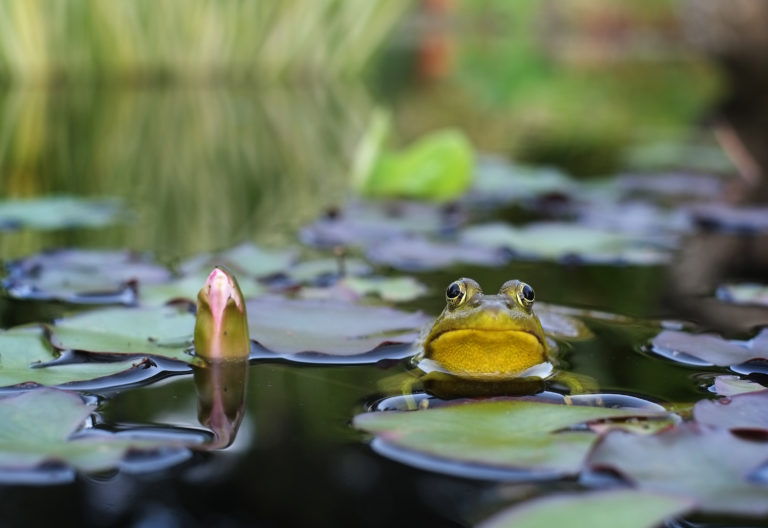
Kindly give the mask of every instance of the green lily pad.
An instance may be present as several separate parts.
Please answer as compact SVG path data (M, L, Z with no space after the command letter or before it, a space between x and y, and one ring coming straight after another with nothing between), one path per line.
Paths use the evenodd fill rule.
M10 199L0 200L0 229L12 229L25 228L43 230L48 230L75 227L82 227L95 228L102 227L115 223L124 212L120 202L115 199L91 199L68 196L50 196L28 199Z
M589 262L630 262L634 264L649 265L662 263L668 260L668 255L655 238L627 234L605 229L589 227L577 224L556 222L543 222L529 224L522 227L515 227L501 223L482 224L465 228L459 237L463 243L491 249L505 249L523 257L541 259L577 258Z
M730 429L760 430L768 432L768 390L739 394L716 400L703 400L696 403L693 410L695 420L699 423Z
M260 278L286 272L291 266L295 259L295 250L274 250L266 249L250 244L244 244L213 255L200 255L188 260L181 265L181 270L184 275L196 274L205 272L207 274L214 266L224 266L237 275L242 282L245 276Z
M367 295L375 295L386 301L399 302L411 301L422 296L427 290L426 286L412 277L403 276L399 277L349 277L342 280L341 284L362 296Z
M562 494L553 495L530 501L503 511L479 524L477 528L534 528L564 526L572 526L576 519L579 526L588 526L592 528L652 528L659 525L665 519L678 516L690 510L693 505L692 501L678 497L634 490L611 490L586 493Z
M538 303L535 308L535 312L541 322L544 332L548 335L556 338L575 339L588 339L594 336L590 329L580 320L567 314L559 312L556 306Z
M719 287L716 292L717 298L723 301L738 304L744 304L768 306L768 286L762 284L748 283L743 283L739 284L727 284Z
M0 387L27 384L35 384L53 386L96 379L114 375L138 368L146 364L148 358L138 358L130 361L110 362L93 362L44 365L58 358L58 351L54 351L42 335L42 329L35 327L26 327L0 332Z
M297 263L287 271L289 277L300 282L314 282L329 276L335 277L340 276L347 277L365 275L371 273L371 267L361 259L351 258L345 258L341 261L336 258L324 258L301 262Z
M696 501L699 509L705 512L763 515L768 514L768 486L750 481L750 474L768 460L768 443L743 440L724 429L699 427L694 424L684 424L655 435L634 435L616 431L610 432L597 444L588 461L590 467L597 470L606 469L616 471L642 490L690 498Z
M109 308L87 312L58 320L49 329L51 343L57 348L111 354L153 355L190 363L200 362L190 352L196 316L187 311L172 306L148 308Z
M737 376L727 375L716 376L713 386L713 389L716 394L723 396L731 396L744 393L761 391L767 389L764 386L752 381L743 379Z
M513 200L524 200L551 193L561 194L565 193L570 194L579 185L561 171L552 167L542 167L515 165L499 158L484 157L478 160L476 171L476 176L470 191L470 198L485 202L500 202L507 203Z
M355 416L354 427L374 434L380 442L426 457L459 464L453 472L472 472L472 466L490 467L497 470L528 471L545 475L570 475L578 473L587 454L597 435L587 431L560 431L588 422L632 417L667 416L662 413L633 409L623 409L570 405L562 405L532 401L506 399L465 403L418 411L404 411L370 412Z
M138 301L143 306L156 306L164 304L172 300L182 300L195 301L198 292L205 282L209 272L199 272L172 280L168 282L143 285L138 286ZM246 278L239 283L244 298L252 298L263 294L267 291L265 287L252 279Z
M101 431L94 435L82 429L84 420L95 410L86 404L74 393L52 389L38 389L0 400L0 470L15 470L33 469L46 462L56 462L70 465L79 470L88 472L103 471L116 467L128 452L134 450L152 450L164 447L184 448L178 440L162 439L156 436L150 439L127 438Z
M714 334L692 334L687 332L674 330L664 330L651 340L652 350L664 357L680 362L707 365L729 366L743 363L752 359L768 357L768 331L764 330L750 341L727 340Z
M263 297L246 302L251 338L270 350L280 354L294 354L300 352L316 352L336 356L350 356L362 354L386 343L408 343L414 341L420 328L430 320L421 313L409 313L386 307L363 306L342 301L291 299L276 297Z
M11 296L24 299L45 300L61 300L67 302L84 304L103 303L118 303L131 304L135 302L135 283L145 285L162 283L170 278L170 272L165 268L154 263L145 255L121 251L68 250L45 252L11 263L8 275L3 281L3 285Z

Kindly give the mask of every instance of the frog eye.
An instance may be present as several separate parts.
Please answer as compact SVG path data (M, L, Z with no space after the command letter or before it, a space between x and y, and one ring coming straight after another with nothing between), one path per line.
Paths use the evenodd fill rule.
M449 303L458 303L464 295L464 286L462 282L458 281L454 281L454 282L450 284L446 290L446 298Z
M533 288L527 284L521 282L518 289L518 297L521 303L525 306L529 306L533 304L535 298L535 294Z

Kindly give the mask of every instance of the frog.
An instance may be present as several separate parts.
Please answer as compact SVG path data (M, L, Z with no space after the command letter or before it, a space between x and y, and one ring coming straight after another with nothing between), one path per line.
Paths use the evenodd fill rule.
M534 309L535 293L531 285L517 279L507 280L495 295L486 295L478 282L470 278L461 278L450 283L445 292L446 306L431 326L425 328L416 344L417 353L411 359L417 378L428 392L444 397L525 394L541 392L553 384L564 385L570 394L595 392L596 382L585 376L561 370L554 343L548 339L543 326Z

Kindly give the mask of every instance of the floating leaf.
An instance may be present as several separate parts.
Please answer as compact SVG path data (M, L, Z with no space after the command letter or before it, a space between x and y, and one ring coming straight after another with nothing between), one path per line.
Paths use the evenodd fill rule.
M739 304L747 304L768 306L768 286L762 284L748 283L743 283L739 284L727 284L719 287L716 292L716 297L722 301Z
M669 517L679 516L692 508L692 501L678 497L634 490L612 490L587 493L552 495L530 501L503 511L479 524L477 528L535 528L561 526L572 526L576 519L579 526L588 526L592 528L653 528Z
M600 470L607 468L624 476L640 489L694 499L701 510L707 512L754 514L764 515L768 513L768 486L755 484L749 480L749 475L768 459L768 443L743 440L723 429L702 428L692 424L684 424L652 436L627 434L619 431L610 432L597 444L587 463L594 469Z
M111 308L92 311L58 320L50 329L50 339L52 344L59 349L69 349L111 354L154 355L191 363L197 363L198 359L189 353L196 317L188 311L172 307L157 307L155 308Z
M717 228L723 230L751 233L764 231L768 230L768 207L741 207L720 203L709 203L694 206L690 208L690 213L697 222L711 228Z
M47 300L53 299L76 303L119 303L132 304L135 300L134 287L128 283L135 281L143 285L163 283L171 277L169 270L150 261L145 255L120 251L58 250L43 253L10 263L8 276L3 281L3 285L11 296L24 299Z
M640 236L625 234L609 230L568 223L554 222L542 222L516 227L501 223L494 223L472 226L463 230L459 238L465 243L487 248L508 250L520 256L531 258L547 259L578 258L588 262L630 262L634 264L656 264L666 261L668 257L658 246L658 240Z
M316 352L337 356L351 356L370 351L382 344L391 342L404 343L412 342L418 335L418 331L430 319L419 313L408 313L385 307L362 306L341 301L290 299L275 297L263 297L246 302L251 338L272 351L281 354L294 354L300 352Z
M422 237L411 236L394 239L372 246L367 253L368 258L376 263L388 265L398 269L407 270L427 270L440 269L459 264L465 264L487 266L497 266L503 264L506 260L500 251L483 247L432 242Z
M357 189L365 196L380 198L411 198L441 201L445 201L457 198L468 188L473 176L473 149L467 138L461 131L452 128L433 132L422 137L401 152L382 152L371 166L371 170L359 174L355 181Z
M233 271L243 278L247 276L255 278L260 278L286 272L295 260L295 250L269 250L250 244L244 244L214 255L202 255L194 257L182 264L181 271L185 274L190 274L203 272L208 273L212 267L223 266Z
M529 199L551 193L560 195L571 194L579 184L554 167L540 167L516 165L505 160L485 156L477 161L476 176L470 191L470 199L485 202L500 202L507 203L511 201Z
M672 360L703 365L715 365L724 366L740 364L755 358L765 358L768 353L768 331L765 330L751 341L730 341L713 334L693 334L686 332L674 330L664 330L651 341L653 351Z
M92 199L67 196L49 196L29 199L10 199L0 200L0 229L10 229L27 228L43 230L48 230L75 227L86 227L93 228L102 227L115 223L119 216L124 212L120 202L115 199Z
M541 303L536 303L535 312L538 317L544 331L547 335L557 338L576 339L587 339L593 337L592 333L586 325L579 319L558 311L558 307Z
M9 330L0 333L0 386L11 386L30 383L53 386L76 382L86 381L122 373L132 369L138 369L147 362L146 358L117 362L93 362L44 365L58 358L58 352L54 352L42 336L42 330L36 326Z
M739 394L729 397L716 400L703 400L696 403L693 410L695 420L700 423L730 429L762 430L768 433L768 390Z
M373 412L357 415L354 420L355 427L375 434L380 442L429 458L438 457L444 461L461 464L447 471L463 474L472 474L473 465L499 470L526 471L548 476L577 474L590 447L598 436L586 431L557 431L595 420L650 416L659 417L666 414L636 409L620 409L573 405L562 405L532 401L506 399L449 405L429 410Z
M743 379L737 376L727 375L722 375L715 378L713 388L715 393L722 396L733 396L733 395L759 391L767 389L765 387L752 381Z
M423 295L427 290L426 286L412 277L400 276L402 277L352 277L346 278L341 281L342 285L361 295L375 295L386 301L401 302L413 300Z
M84 421L94 409L84 404L80 397L73 393L51 389L38 389L0 400L0 470L21 470L34 468L45 462L56 462L68 464L79 470L88 472L109 470L117 466L129 450L152 450L166 447L185 449L179 440L163 439L156 435L148 439L130 438L101 431L82 431Z
M371 273L371 267L361 259L349 258L325 258L300 262L288 270L287 273L292 279L302 282L314 282L321 281L327 277L346 277L364 275Z
M674 172L662 172L658 173L640 173L622 174L616 180L616 184L621 192L628 194L649 194L667 197L717 198L721 196L724 186L723 179L715 176L698 173Z
M194 301L201 285L206 281L207 273L199 272L163 283L140 285L138 289L138 295L139 303L144 306L154 306L161 305L173 300L183 300ZM252 298L261 295L267 290L257 282L247 278L242 281L241 288L244 298Z
M442 210L436 206L412 202L398 202L382 204L375 204L365 202L350 204L343 210L331 216L321 219L301 230L301 238L307 244L323 247L348 246L371 246L393 238L397 238L409 234L419 234L434 233L453 228L458 221L454 213Z

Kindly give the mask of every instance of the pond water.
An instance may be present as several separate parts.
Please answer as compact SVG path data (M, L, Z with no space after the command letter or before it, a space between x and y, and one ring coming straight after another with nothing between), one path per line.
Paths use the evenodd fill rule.
M361 86L330 86L296 93L198 89L92 90L4 93L0 98L3 131L0 148L4 195L18 197L60 194L118 197L127 211L120 222L96 229L15 230L0 232L0 250L5 263L53 247L144 250L171 267L201 252L219 251L247 241L273 247L297 247L299 229L333 209L343 208L350 196L345 171L374 102ZM411 368L407 360L389 359L363 364L315 364L264 358L250 361L244 416L234 443L224 450L142 461L138 456L118 470L93 474L50 473L30 486L0 475L3 518L9 525L48 525L53 518L65 524L153 526L416 525L463 526L480 521L508 504L539 495L584 488L575 477L544 480L479 478L469 470L463 477L414 467L373 452L369 436L352 428L352 419L389 395L381 383ZM472 277L492 291L512 277L535 286L537 298L547 303L628 316L624 318L586 318L595 338L561 343L568 370L594 378L602 392L632 395L663 404L684 404L715 396L708 389L716 375L729 372L725 367L694 366L658 357L648 347L663 321L690 321L728 338L749 339L756 325L768 322L764 308L717 303L711 294L721 282L765 279L765 235L698 231L687 235L671 261L648 264L508 258L498 265L456 264L407 272L427 287L426 296L396 305L401 309L436 316L444 305L444 287L459 276ZM96 425L108 430L152 427L200 432L195 381L188 368L178 366L150 380L119 389L91 388L83 393L100 398ZM50 321L76 308L65 303L0 298L1 326ZM480 204L475 217L519 222L536 215L518 208L494 208ZM332 251L304 249L306 255L332 256ZM705 525L720 526L718 518L708 517ZM383 273L403 274L381 265Z

